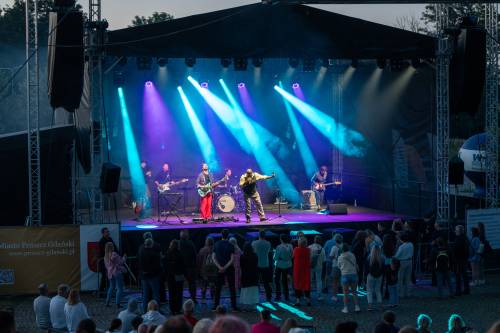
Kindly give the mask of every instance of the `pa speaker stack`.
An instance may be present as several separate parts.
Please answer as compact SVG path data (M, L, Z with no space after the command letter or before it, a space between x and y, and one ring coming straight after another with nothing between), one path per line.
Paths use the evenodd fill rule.
M118 190L119 181L121 172L121 168L118 166L111 163L103 163L101 172L100 183L100 188L103 193L116 193Z

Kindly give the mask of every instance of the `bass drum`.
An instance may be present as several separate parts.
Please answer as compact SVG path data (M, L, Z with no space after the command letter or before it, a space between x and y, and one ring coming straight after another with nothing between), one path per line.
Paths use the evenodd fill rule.
M217 201L217 207L219 211L224 213L228 213L232 212L235 208L236 206L236 202L233 198L233 197L228 194L223 194L225 195L220 196Z

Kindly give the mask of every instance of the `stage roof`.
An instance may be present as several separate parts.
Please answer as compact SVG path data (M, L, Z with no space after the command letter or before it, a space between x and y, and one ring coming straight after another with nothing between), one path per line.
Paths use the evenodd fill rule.
M360 59L391 58L432 58L435 54L435 39L429 36L415 33L298 4L268 4L258 3L148 25L117 30L108 32L107 54L113 56L146 56L176 58L194 57L199 58L222 58L245 57L284 58L295 57L299 58Z

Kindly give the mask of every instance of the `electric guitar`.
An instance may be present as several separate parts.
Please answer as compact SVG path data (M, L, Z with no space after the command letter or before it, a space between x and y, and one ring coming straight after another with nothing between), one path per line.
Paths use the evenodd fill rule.
M315 182L312 187L313 187L313 190L318 191L324 191L327 186L336 185L340 185L341 183L342 182L338 180L333 182L327 183L321 183Z
M198 194L201 196L199 197L204 197L209 194L208 193L212 192L212 189L219 185L221 183L228 180L229 178L228 176L224 176L223 178L218 181L211 183L198 187Z
M170 190L172 186L178 185L179 184L184 183L189 181L189 179L185 178L178 181L173 181L167 182L163 184L158 184L157 187L158 192L161 194Z

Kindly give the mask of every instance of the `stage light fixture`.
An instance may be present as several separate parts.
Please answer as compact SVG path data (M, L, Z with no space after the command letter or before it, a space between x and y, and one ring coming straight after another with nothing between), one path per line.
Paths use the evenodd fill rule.
M231 61L232 62L230 58L221 58L221 65L224 67L222 68L227 68L231 65Z
M301 61L297 58L290 58L289 61L289 66L292 68L297 68L300 62Z
M234 58L234 70L237 71L246 71L247 69L248 62L247 58Z
M187 57L186 59L185 57L185 62L186 66L192 68L196 63L196 58L191 57Z
M152 81L146 81L145 84L146 87L152 87L153 85Z
M396 72L401 71L409 67L409 65L408 61L400 59L391 59L390 62L390 67L391 71Z
M119 58L118 65L123 67L124 66L127 64L127 57L122 56L122 57Z
M208 82L203 82L200 84L201 88L208 88Z
M306 58L302 60L303 67L303 71L306 72L312 72L315 70L316 64L316 59L310 58Z
M157 58L157 65L160 67L165 67L167 65L168 61L168 59L166 58Z
M383 69L385 68L386 64L386 60L381 58L376 60L377 66L378 68Z
M330 63L329 59L325 58L321 59L321 66L324 67L329 67Z
M292 86L293 89L298 89L300 87L299 83L293 83Z
M151 70L152 64L152 58L150 57L137 57L136 60L137 69L140 70Z
M252 65L257 68L261 67L263 63L263 58L261 58L255 57L257 58L252 58Z
M245 87L245 83L241 82L239 83L238 84L238 88L242 89L243 88Z
M358 67L358 59L353 59L351 60L351 64L350 66L355 69Z
M413 58L411 61L411 66L416 69L417 68L421 67L422 63L421 59L417 58Z
M123 86L125 82L125 76L123 71L119 70L115 70L114 72L113 70L113 84L119 87Z

